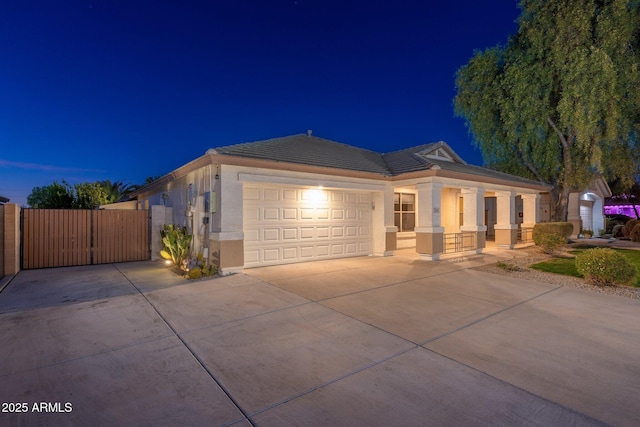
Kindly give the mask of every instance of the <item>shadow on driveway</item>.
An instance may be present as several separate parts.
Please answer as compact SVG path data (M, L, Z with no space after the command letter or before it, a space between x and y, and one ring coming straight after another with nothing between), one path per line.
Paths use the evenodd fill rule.
M190 282L166 270L161 263L147 262L20 272L0 295L0 400L4 402L58 402L72 404L72 412L0 414L0 424L111 425L432 425L634 425L639 418L640 368L635 362L640 351L639 301L493 275L468 269L500 258L500 253L438 262L427 262L404 257L380 258L365 257L252 269L243 274Z

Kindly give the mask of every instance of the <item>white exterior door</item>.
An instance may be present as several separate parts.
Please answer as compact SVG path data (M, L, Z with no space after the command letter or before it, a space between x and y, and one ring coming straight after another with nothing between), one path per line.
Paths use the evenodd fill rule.
M371 193L343 190L331 190L271 185L261 185L245 184L243 190L244 268L344 257L368 255L372 253L372 197Z

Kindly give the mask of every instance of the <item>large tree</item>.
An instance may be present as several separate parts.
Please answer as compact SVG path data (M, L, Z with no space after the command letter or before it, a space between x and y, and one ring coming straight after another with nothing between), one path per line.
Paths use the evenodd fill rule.
M99 183L82 183L71 186L67 181L63 180L61 184L56 181L52 184L48 186L33 188L31 193L27 197L27 202L29 206L33 208L50 209L94 209L103 204L108 204L108 196L102 187Z
M503 171L536 179L552 185L552 200L555 220L567 220L568 195L572 190L583 189L596 174L603 174L608 180L616 179L628 188L633 182L635 167L633 156L640 133L640 2L627 0L522 0L518 32L510 37L507 44L476 53L469 62L458 71L456 80L457 94L454 101L456 114L463 117L483 155L486 165Z

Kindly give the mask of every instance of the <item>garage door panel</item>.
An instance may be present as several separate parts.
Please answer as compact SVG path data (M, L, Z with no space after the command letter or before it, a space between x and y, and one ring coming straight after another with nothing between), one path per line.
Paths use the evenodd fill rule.
M262 185L245 185L244 198L245 266L249 267L346 256L369 255L371 246L371 194L352 191L334 190L320 190Z
M260 230L252 229L254 230L245 230L244 236L245 238L245 242L256 242L260 241Z
M285 220L297 220L298 218L298 209L296 208L283 208L282 213L282 219Z
M297 247L291 247L289 248L284 248L283 251L283 259L286 260L294 260L298 258L298 252Z
M298 240L298 229L296 228L283 228L283 240Z
M282 192L283 196L282 199L286 201L297 201L298 199L298 191L294 189L283 189Z
M281 259L280 254L280 250L276 248L272 249L265 249L262 251L264 260L266 262L274 261L278 261Z
M269 241L278 241L280 237L280 229L275 228L272 228L268 229L264 229L263 231L264 241L268 242Z
M263 211L263 219L266 220L279 220L280 218L280 209L278 208L264 208Z

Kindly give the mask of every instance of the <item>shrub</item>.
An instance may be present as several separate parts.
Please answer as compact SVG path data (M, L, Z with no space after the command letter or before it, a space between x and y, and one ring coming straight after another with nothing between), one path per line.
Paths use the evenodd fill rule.
M587 229L583 229L581 233L585 238L592 238L594 233L593 230Z
M635 266L629 262L624 255L612 249L606 248L595 248L586 250L576 256L575 261L577 271L589 282L594 284L603 286L610 285L626 285L631 283L637 274L637 270Z
M534 241L537 246L545 253L549 254L553 254L561 248L566 244L566 238L553 233L540 233Z
M618 224L613 227L612 232L613 237L617 238L624 237L623 231L624 227L624 225L620 224Z
M633 229L640 221L639 221L635 219L628 220L625 224L623 231L624 237L629 237L631 236L631 232Z
M640 223L637 223L631 231L630 236L632 241L635 242L640 242Z
M536 235L549 233L564 237L565 241L569 239L573 231L573 224L566 222L551 222L547 223L539 223L534 226L533 233L533 238L536 243Z
M199 267L192 268L194 269L189 270L188 274L189 278L194 279L198 279L202 277L203 276L203 272L202 271Z
M543 252L551 254L563 247L566 242L573 231L573 224L566 222L557 222L553 223L540 223L535 225L533 231L533 239L535 244L541 248Z

